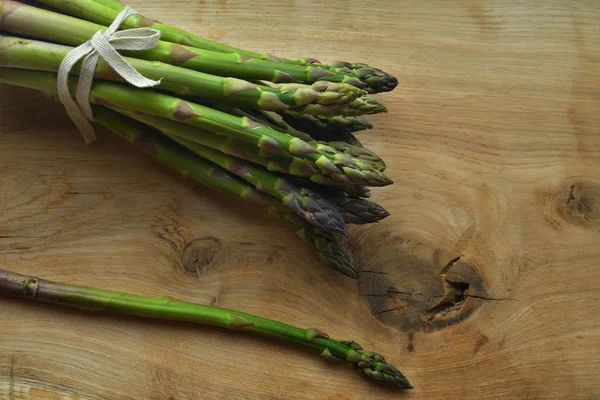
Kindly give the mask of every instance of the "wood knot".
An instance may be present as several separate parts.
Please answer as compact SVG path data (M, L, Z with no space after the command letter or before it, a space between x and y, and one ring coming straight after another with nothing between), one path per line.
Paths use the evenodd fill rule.
M564 225L562 222L580 227L597 229L600 224L600 182L596 182L583 178L567 180L558 191L553 192L548 196L546 208L548 215L547 216L555 226L560 227Z
M475 265L459 256L452 257L441 250L432 248L423 244L399 238L387 229L373 229L357 238L361 241L355 252L361 269L359 273L359 287L374 316L384 323L401 331L410 333L416 331L430 332L461 322L468 318L482 303L475 298L486 298L487 294L483 288L482 271Z
M181 265L185 272L198 276L203 272L211 265L214 264L214 260L221 247L221 243L219 239L211 236L207 236L192 240L185 245L180 257Z

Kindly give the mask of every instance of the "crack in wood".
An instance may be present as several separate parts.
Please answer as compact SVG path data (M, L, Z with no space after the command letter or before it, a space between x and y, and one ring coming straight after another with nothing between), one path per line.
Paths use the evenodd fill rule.
M378 316L384 313L392 312L393 311L404 308L408 307L408 304L406 304L404 305L398 306L393 308L380 311L374 314L374 316Z
M408 296L423 297L429 299L435 299L444 297L442 296L430 296L420 293L415 293L400 291L387 289L384 293L376 294L363 294L363 296L368 297L382 297L391 295L396 294L406 295Z
M489 301L518 301L517 299L509 298L490 298L481 296L466 294L465 297L467 297L479 299Z
M377 271L365 270L361 270L357 272L360 274L361 273L369 273L381 275L389 275L388 273L384 272Z
M567 200L566 204L569 205L573 200L577 200L576 199L573 194L574 193L575 185L571 185L570 189L569 198Z
M438 275L441 276L446 274L455 264L459 262L462 256L463 255L460 255L450 261L440 272Z

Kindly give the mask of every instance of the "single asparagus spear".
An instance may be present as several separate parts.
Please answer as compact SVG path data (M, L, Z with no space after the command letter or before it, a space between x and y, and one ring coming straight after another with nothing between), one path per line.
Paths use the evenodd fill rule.
M369 149L351 144L344 141L331 141L329 142L325 142L327 145L333 148L337 151L358 160L362 160L364 163L364 165L370 165L375 169L379 171L383 171L386 169L386 165L383 159Z
M348 74L353 76L361 81L366 83L365 90L369 93L387 92L392 91L398 86L398 79L379 69L372 67L364 63L352 63L341 61L337 61L325 64L329 71Z
M311 86L301 85L284 85L274 88L262 85L256 85L246 81L231 77L225 78L167 64L126 57L127 61L140 73L150 79L162 81L157 89L167 90L178 95L197 96L215 101L224 101L237 107L254 108L277 111L290 110L300 113L315 112L319 114L354 113L354 103L348 106L348 111L343 107L357 98L362 93L349 85L318 82ZM0 36L0 65L9 67L57 72L62 61L73 48L57 44L8 36ZM104 60L100 59L94 75L98 78L115 81L124 81ZM0 21L0 26L26 35L33 24L23 24L27 15L22 13L20 19L11 17L12 24ZM79 74L81 62L72 69L72 74ZM18 29L12 29L16 22Z
M383 186L392 183L385 175L369 166L365 168L361 160L355 160L338 152L316 148L303 141L256 123L250 119L240 118L206 107L158 92L139 89L119 84L102 81L96 81L92 86L90 102L94 104L108 105L171 119L210 130L217 133L254 144L260 149L260 155L266 157L289 153L311 160L323 173L332 178L348 183L364 184L372 186ZM44 72L5 68L0 68L0 81L56 94L56 78L54 74ZM72 76L69 82L71 92L75 93L76 81Z
M318 329L303 329L272 320L229 309L189 302L180 301L169 297L151 297L56 282L19 274L0 269L0 293L35 301L72 307L94 312L108 312L171 321L182 321L240 331L281 341L304 347L316 352L327 358L347 361L365 376L380 384L403 389L412 389L410 383L400 371L386 361L384 357L377 353L363 350L356 342L334 340Z
M320 80L325 80L333 82L344 82L366 90L370 93L375 93L392 90L396 87L398 82L396 78L378 69L370 67L363 63L334 62L329 65L316 63L314 59L305 60L301 59L295 60L281 59L268 54L262 54L232 47L221 43L208 40L168 25L163 24L140 15L132 15L121 25L125 28L149 27L160 31L162 40L169 42L212 51L240 55L248 63L258 65L257 74L261 66L259 61L267 61L271 64L266 69L269 76L255 79L271 80L275 82L288 82L292 79L301 82L311 83ZM92 0L38 0L42 3L66 13L108 27L125 6L109 0L109 4L101 4ZM253 79L246 76L245 79Z

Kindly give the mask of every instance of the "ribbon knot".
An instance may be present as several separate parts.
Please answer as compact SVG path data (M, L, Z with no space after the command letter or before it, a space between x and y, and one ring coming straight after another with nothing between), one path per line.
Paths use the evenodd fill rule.
M140 13L129 7L125 7L106 31L97 31L90 40L75 48L66 55L59 68L57 79L59 97L64 105L69 115L82 134L87 144L97 139L90 121L94 121L89 100L93 80L98 59L102 57L125 81L139 88L152 87L158 85L161 81L147 79L133 68L116 50L145 50L155 48L160 39L160 32L156 30L147 28L139 28L117 31L120 25L131 15ZM72 69L83 57L76 93L77 104L74 102L69 90L68 83L69 74Z

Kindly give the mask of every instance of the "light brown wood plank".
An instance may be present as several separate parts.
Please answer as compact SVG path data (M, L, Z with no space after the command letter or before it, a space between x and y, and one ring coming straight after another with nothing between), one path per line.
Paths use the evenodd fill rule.
M367 146L383 156L395 185L374 190L374 199L391 211L391 217L375 226L353 228L351 237L363 272L356 282L329 271L289 228L251 205L191 185L102 129L98 143L87 147L59 105L29 91L0 85L0 266L50 279L148 295L170 296L244 311L306 327L317 327L337 338L352 339L383 354L404 371L416 388L410 395L413 399L600 399L600 68L600 6L596 1L516 1L512 0L436 2L378 0L360 1L222 0L182 1L131 0L128 4L149 16L232 45L292 58L310 56L322 60L365 61L396 74L401 83L395 92L379 95L390 113L371 117L377 129L360 134ZM0 310L0 399L161 399L313 399L336 400L389 399L393 393L370 385L345 366L337 366L290 346L214 329L120 317L99 316L2 298ZM452 296L460 303L454 308L441 301Z

